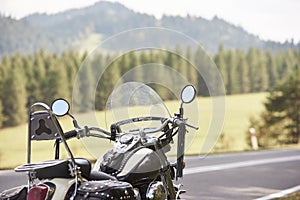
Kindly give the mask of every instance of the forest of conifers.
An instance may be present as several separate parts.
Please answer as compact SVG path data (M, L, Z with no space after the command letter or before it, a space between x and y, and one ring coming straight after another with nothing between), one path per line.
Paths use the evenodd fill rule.
M28 109L32 103L39 101L49 103L58 98L65 98L71 101L74 81L78 70L87 53L80 54L79 52L71 51L65 52L61 54L47 53L44 49L33 54L25 55L15 54L7 56L3 55L0 64L0 127L14 126L25 122L27 118ZM250 48L248 51L238 50L225 50L221 45L219 51L212 57L222 75L227 95L233 94L250 93L267 91L283 80L296 69L298 69L300 64L300 52L297 50L293 50L273 52ZM187 73L188 78L197 88L203 96L209 95L203 86L199 76L197 78L197 73L189 72L184 72L190 63L185 61L175 54L171 54L154 51L143 51L139 53L126 54L116 61L112 65L106 73L110 73L110 78L105 80L103 87L96 93L96 109L100 110L104 108L107 96L102 96L103 88L108 87L113 87L115 81L119 79L124 73L133 67L147 63L158 63L172 67L182 73ZM109 59L110 55L98 53L93 58L91 69L86 75L83 85L88 86L88 82L93 80L89 77L93 71L93 67L97 67L103 63L105 59ZM186 55L187 60L193 60L196 64L199 59L198 50L193 51L191 48L185 48L178 47L173 51ZM164 99L171 99L173 96L163 96ZM84 102L89 99L83 99ZM87 90L87 86L83 89Z

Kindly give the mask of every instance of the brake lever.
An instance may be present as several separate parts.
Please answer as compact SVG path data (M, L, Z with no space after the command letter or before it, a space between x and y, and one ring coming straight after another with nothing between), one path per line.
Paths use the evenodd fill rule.
M200 128L189 124L186 122L188 120L186 119L181 120L179 119L181 122L178 123L178 120L177 122L175 118L175 122L178 126L179 124L180 123L184 123L186 126L194 129L197 130Z
M197 130L200 128L186 123L185 124L186 126L194 129Z

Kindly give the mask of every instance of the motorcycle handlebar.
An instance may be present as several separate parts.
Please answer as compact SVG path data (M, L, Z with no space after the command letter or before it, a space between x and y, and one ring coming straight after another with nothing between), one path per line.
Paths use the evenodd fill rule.
M155 133L160 131L164 129L164 127L172 120L169 119L167 120L165 120L161 126L157 128L150 130L145 130L144 128L143 132L147 134Z
M77 132L78 134L77 130L70 130L72 131L65 132L64 135L66 139L71 139L69 138L77 137Z
M161 131L162 131L169 122L172 122L178 126L182 123L183 123L187 126L196 130L200 129L198 128L200 127L196 127L186 123L184 120L176 118L171 118L167 120L161 125L161 126L155 129L149 130L143 130L143 132L147 134L154 133Z
M69 138L77 137L79 138L92 136L93 137L103 138L107 139L111 139L111 133L105 130L98 127L89 127L85 126L84 128L77 129L69 131L64 133L66 139L71 139ZM187 124L184 120L176 118L170 118L166 120L165 120L161 126L157 128L149 130L145 129L144 128L143 133L148 134L155 133L163 130L167 124L171 122L177 126L178 126L182 123L191 128L198 130L200 128ZM108 136L110 137L107 137L97 134L90 133L90 131L95 131L100 132Z
M84 128L78 128L64 133L64 135L66 139L70 139L76 137L78 138L89 137L89 136L101 138L110 139L110 134L111 136L110 132L104 130L98 127L89 127L85 126ZM104 134L109 136L109 137L102 136L104 135L90 133L90 131L95 131L100 132Z

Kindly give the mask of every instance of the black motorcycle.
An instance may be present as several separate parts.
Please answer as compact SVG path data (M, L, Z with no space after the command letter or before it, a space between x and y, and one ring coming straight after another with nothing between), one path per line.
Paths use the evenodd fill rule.
M115 142L113 148L103 155L98 158L92 170L106 173L115 177L120 181L128 182L132 185L137 199L179 199L180 194L186 192L180 189L181 185L176 185L172 182L183 176L185 139L187 128L199 129L186 123L188 119L184 119L184 111L183 107L184 103L189 103L193 101L196 95L196 90L191 84L184 87L181 93L181 105L178 112L172 118L159 95L150 87L144 84L135 82L128 82L123 84L114 90L108 99L106 109L106 123L115 122L110 125L110 131L108 132L102 129L89 127L82 128L77 125L76 132L73 136L78 138L87 139L84 143L87 148L91 152L100 147L96 145L95 137L103 138L103 134L109 139ZM169 161L167 154L173 146L177 146L176 159L173 163ZM100 134L94 133L98 131ZM170 154L174 154L173 150Z
M195 89L191 84L184 87L181 93L181 105L178 113L171 117L163 102L156 92L148 86L140 83L128 82L114 90L108 100L106 121L114 121L108 131L98 127L80 127L73 115L69 114L69 104L64 99L59 99L53 102L51 109L46 105L39 103L33 105L31 111L36 105L46 108L41 111L30 112L30 116L28 144L28 164L17 167L16 171L28 171L29 185L25 187L20 187L10 191L6 191L0 195L0 199L10 199L13 195L26 197L33 200L38 199L42 200L47 199L180 199L180 194L186 191L180 189L181 185L176 185L172 182L183 176L185 139L187 127L197 129L199 128L187 124L184 114L183 104L192 102L196 95ZM90 138L95 144L95 138L107 139L114 142L114 147L98 159L93 168L88 160L80 158L74 158L66 140L75 137L82 138L87 148L95 148L100 145L91 145ZM43 140L54 139L56 145L55 160L32 164L30 162L30 148L31 140ZM72 117L75 130L63 133L56 117L65 115ZM69 159L59 160L59 143L63 143L69 154ZM176 159L172 164L169 160L167 154L175 143L177 146Z

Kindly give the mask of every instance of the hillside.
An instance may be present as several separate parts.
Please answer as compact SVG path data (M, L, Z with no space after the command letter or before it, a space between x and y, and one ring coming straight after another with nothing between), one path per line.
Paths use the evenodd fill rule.
M201 43L211 54L216 52L220 44L223 44L225 48L243 49L247 49L251 46L265 50L270 49L275 50L300 47L287 42L285 43L278 43L270 41L263 41L253 34L249 33L242 28L231 24L217 17L209 20L199 17L188 16L184 17L174 16L163 16L162 19L157 19L153 16L132 11L119 3L114 3L101 1L91 6L80 9L73 9L63 12L51 15L43 14L34 14L26 17L20 20L0 16L0 54L6 53L19 52L23 53L36 51L42 48L59 53L69 48L84 48L84 46L77 44L85 44L86 41L104 39L123 31L135 28L150 27L166 27L186 34ZM169 46L174 47L174 39L163 35L156 35L154 32L151 36L154 44L158 43L163 46ZM143 40L143 37L137 37L137 35L131 35L120 43L117 50L122 50L122 46L127 46L139 40ZM162 40L165 44L160 44ZM182 42L180 45L186 45Z
M50 35L46 33L38 27L33 26L26 22L13 19L9 17L0 17L0 55L7 53L17 52L24 53L45 47L51 51L56 51L60 49L60 47L57 43L57 40Z

